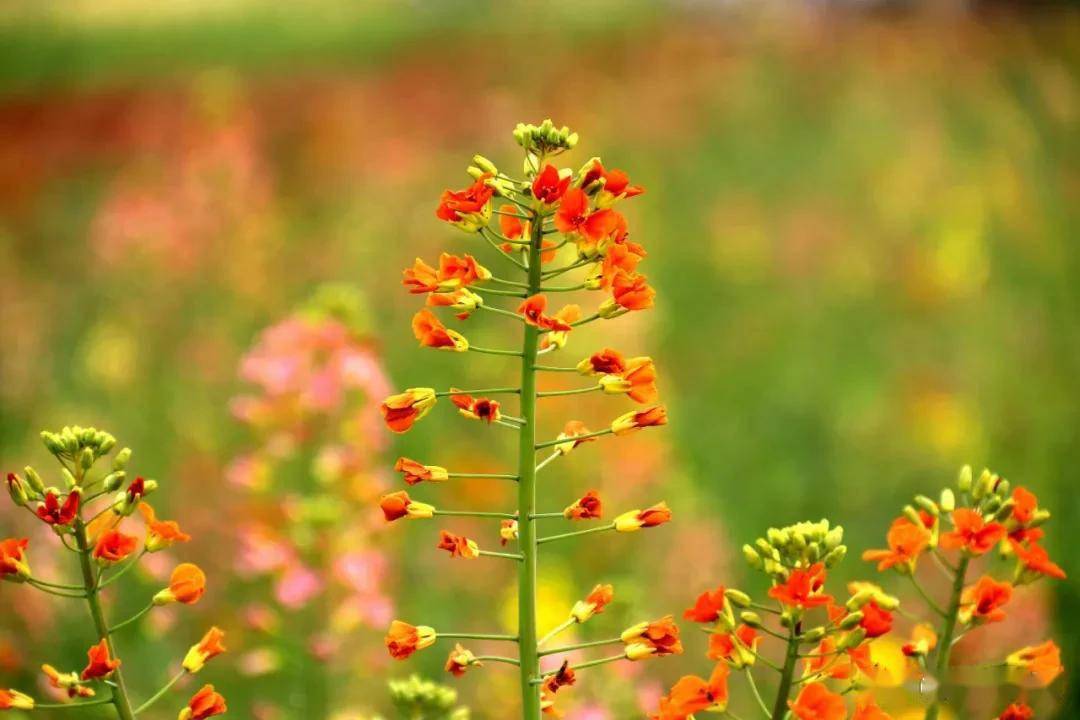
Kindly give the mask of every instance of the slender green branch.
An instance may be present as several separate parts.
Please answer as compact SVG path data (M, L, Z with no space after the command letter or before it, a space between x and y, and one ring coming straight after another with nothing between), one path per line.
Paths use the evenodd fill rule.
M546 293L551 292L555 293L562 292L573 292L585 289L587 284L581 282L580 284L571 286L546 286L542 287L542 291Z
M967 572L970 561L970 557L965 554L961 556L957 566L950 598L949 610L944 615L944 624L938 645L934 672L938 684L932 701L925 712L925 720L937 720L941 703L941 689L946 683L953 640Z
M517 313L501 308L488 305L479 305L478 307L483 310L509 317L522 322L525 322L523 316Z
M574 617L570 617L565 621L554 628L541 638L537 643L538 648L564 631L578 622Z
M39 584L32 579L30 579L26 582L41 592L58 597L73 599L84 599L88 597L85 593L75 593L59 591Z
M577 367L564 367L556 366L538 365L534 365L533 368L535 370L551 372L578 372Z
M478 552L480 556L491 557L515 560L521 562L525 557L519 553L509 553L493 551L479 550Z
M563 443L574 441L579 441L614 433L609 427L605 429L570 437L559 438L552 440L543 442L535 445L535 449L541 449L554 446Z
M104 580L99 579L99 589L104 588L112 584L138 564L144 555L148 552L145 547L130 560L126 565Z
M164 696L177 682L186 675L186 671L181 671L170 679L167 683L135 710L136 715L140 714L148 709Z
M553 397L583 394L602 390L602 386L598 384L586 387L574 389L554 391L545 391L537 393L537 397Z
M946 617L946 611L939 606L916 579L913 575L909 574L908 577L915 588L933 612L942 617Z
M508 280L496 277L492 276L494 277L489 278L489 281L509 286L516 287L524 289L529 287L528 284L516 281Z
M82 585L56 583L44 581L36 577L32 577L27 580L32 584L60 590L68 590L83 591L84 589Z
M109 628L109 632L113 633L137 621L148 613L154 608L154 604L152 602L129 618Z
M517 659L503 656L481 655L483 656L476 656L476 660L481 661L486 661L510 664L516 666L521 665Z
M451 472L447 473L449 478L467 478L490 479L503 479L516 481L518 479L517 475L512 474L492 473Z
M556 268L544 271L542 274L544 280L560 275L577 268L592 264L597 261L590 259L585 259L583 260L579 260L567 266L560 268Z
M554 452L542 461L536 465L536 471L537 473L545 467L556 459L562 455L558 452Z
M622 642L621 638L616 637L603 640L593 641L574 644L540 651L538 655L544 656L563 653L581 649L617 644Z
M573 665L573 669L576 671L626 659L625 653L621 654L593 660ZM553 675L559 672L558 668L543 673L543 677Z
M615 523L608 523L610 524L590 528L583 530L571 532L539 538L536 544L543 544L549 542L566 539L599 532L611 531L615 529Z
M795 638L796 629L792 628L787 639L787 651L775 702L771 716L772 720L783 720L788 709L788 701L798 658L799 645Z
M440 391L435 393L436 397L442 397L466 395L481 395L504 394L520 394L520 388L512 387L498 387L494 388L473 389L465 390L454 390Z
M501 248L496 240L488 234L487 228L481 228L480 233L483 238L502 256L520 269L527 270L527 266Z
M490 634L459 632L444 632L438 631L437 638L462 639L469 639L498 641L517 642L518 638L514 635L500 634Z
M771 715L769 709L761 695L750 667L744 667L744 672L753 695L759 707L768 719Z
M574 322L570 323L572 327L576 327L584 325L600 319L601 317L599 313L594 313L594 314Z
M472 289L479 293L484 294L522 298L526 297L525 293L523 292L511 290L502 290L494 288L487 288L478 286L474 286Z
M520 351L511 350L495 349L480 347L473 345L469 345L469 351L484 354L499 355L520 357L521 355Z
M532 515L532 519L540 519L563 518L566 516L561 512L545 512L541 513L535 513Z
M96 706L112 704L112 698L102 698L96 700L73 703L35 703L33 710L60 710L77 709Z
M484 511L460 511L437 509L432 512L437 516L459 516L464 517L487 518L514 519L516 515L511 513Z

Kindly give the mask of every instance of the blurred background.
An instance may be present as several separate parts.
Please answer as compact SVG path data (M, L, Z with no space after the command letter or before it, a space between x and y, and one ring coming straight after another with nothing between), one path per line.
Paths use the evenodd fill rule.
M497 665L455 680L443 674L444 647L399 664L388 659L381 641L391 616L448 630L500 631L514 624L513 570L496 562L451 562L434 548L438 526L424 522L385 531L374 500L401 483L389 470L398 453L439 465L501 470L514 455L509 439L438 410L404 438L389 438L374 406L392 387L500 384L514 373L503 359L416 351L408 321L420 303L400 287L401 268L445 249L499 262L432 214L441 190L468 184L463 169L476 151L512 168L520 162L511 127L549 117L581 132L574 168L596 153L649 190L623 208L650 257L642 267L659 292L656 310L580 332L561 358L572 363L603 344L657 359L670 427L584 448L544 480L550 511L595 486L613 510L668 500L677 522L654 532L562 546L543 559L541 626L553 626L596 581L615 583L618 601L577 636L586 640L689 605L698 592L721 583L760 591L738 549L769 526L825 517L845 526L851 552L837 577L874 576L858 553L882 545L887 524L914 492L935 493L967 461L1030 487L1054 514L1047 546L1071 580L1025 588L1013 602L1015 622L974 634L959 646L975 662L1054 635L1071 670L1080 658L1080 557L1075 550L1080 452L1080 135L1080 17L1073 4L997 3L486 2L182 2L8 0L0 9L0 462L4 471L49 464L36 433L74 423L106 428L135 450L132 472L159 479L158 512L181 523L196 539L160 558L116 602L137 611L179 557L201 563L211 580L205 601L182 612L161 611L117 638L138 697L150 694L209 623L225 627L231 653L205 670L239 718L396 717L386 681L418 674L451 685L474 719L512 716L517 676ZM0 586L0 685L34 690L40 661L79 668L88 641L81 618L7 583ZM683 672L706 672L705 639L688 626L685 657L593 672L559 701L581 720L637 718ZM446 507L510 506L509 487L473 480L413 492ZM619 399L552 400L542 408L552 437L570 417L598 424L627 409ZM1066 679L1029 697L1043 717L1080 715L1079 691ZM500 347L507 326L483 316L465 326L474 343ZM915 696L897 686L882 695L896 717L918 717ZM970 693L966 713L988 718L1011 694ZM51 565L45 534L33 556L34 567L59 578L72 569ZM5 507L0 535L41 533ZM445 526L493 545L492 527L460 521ZM152 717L173 717L183 700L177 694ZM750 701L737 683L733 708L746 713Z

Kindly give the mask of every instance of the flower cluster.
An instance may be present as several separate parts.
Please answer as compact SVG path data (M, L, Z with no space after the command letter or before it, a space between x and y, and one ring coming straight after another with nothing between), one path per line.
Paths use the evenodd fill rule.
M58 700L45 704L15 689L0 690L0 709L34 710L111 705L121 720L135 719L160 699L178 682L201 671L207 661L225 651L223 632L214 626L184 655L180 672L139 706L132 702L115 645L116 634L160 606L175 604L193 605L201 599L206 589L206 576L195 564L181 563L173 569L169 583L150 598L144 608L131 617L112 624L106 619L106 601L110 589L145 557L191 539L175 521L160 519L148 499L158 484L139 476L129 480L126 469L132 454L126 447L107 460L117 442L108 432L75 426L41 434L44 444L59 464L60 485L50 485L32 466L6 475L12 501L51 528L61 548L78 560L79 583L64 583L41 577L31 569L29 539L8 537L0 541L0 580L16 583L52 596L86 602L94 625L85 668L62 671L50 663L42 665L42 671ZM179 715L180 720L200 720L226 712L225 700L208 685L197 692ZM130 527L137 512L141 516L142 533Z
M472 254L443 253L434 264L419 258L403 272L403 283L410 294L426 296L426 306L413 316L412 331L421 346L460 354L481 353L518 359L519 385L476 389L413 387L388 397L381 405L382 418L392 432L405 433L446 397L461 417L516 433L518 445L517 469L499 475L459 471L403 457L394 466L408 486L478 477L503 479L518 485L518 507L504 512L451 510L415 499L403 489L383 496L379 504L386 521L430 519L444 515L497 519L499 547L516 544L517 552L485 549L482 541L442 530L436 547L459 559L502 558L519 564L519 632L507 636L444 632L395 620L385 640L393 657L404 658L442 638L501 640L518 644L517 657L481 656L457 644L450 652L445 669L456 677L488 661L519 666L523 717L561 714L553 705L556 691L575 682L575 671L605 662L681 653L677 629L669 617L629 628L618 638L562 648L540 649L558 633L601 612L613 595L610 586L601 585L573 608L566 622L539 639L536 624L536 578L539 550L545 544L600 532L629 533L667 523L672 515L665 503L620 512L605 522L605 506L597 491L591 489L559 511L541 511L537 506L537 473L582 445L608 435L619 436L668 422L665 408L659 404L656 368L649 357L627 357L612 348L600 348L569 365L541 365L542 356L563 351L579 327L652 307L655 292L637 268L648 253L633 239L619 203L644 193L620 170L606 168L598 157L590 159L576 171L557 165L553 159L577 145L577 135L548 121L538 125L519 124L513 135L525 154L522 178L503 173L488 159L477 155L468 171L475 181L464 190L443 192L435 216L486 244L496 259L525 276L521 279L499 277ZM594 392L627 397L636 407L615 417L607 427L592 431L579 420L569 420L555 439L537 441L537 401ZM482 312L513 322L522 336L521 348L482 348L436 315L441 307L460 321ZM541 672L540 657L611 643L624 645L619 655ZM588 315L574 302L554 308L549 297L581 291L603 295ZM538 390L537 374L584 376L587 385L565 389ZM592 524L586 529L538 537L537 526L548 519ZM517 415L495 396L517 397ZM577 269L582 274L578 282L558 280Z
M800 720L842 720L849 716L845 695L868 687L878 671L871 657L871 642L890 632L900 602L872 583L851 582L845 599L838 598L826 588L827 572L844 558L843 529L824 520L816 523L806 522L783 528L770 528L765 536L742 548L749 564L769 577L768 600L757 601L741 590L721 586L701 594L683 617L702 626L709 634L707 658L716 663L708 677L683 676L662 699L653 720L685 720L702 711L725 711L729 700L728 682L732 672L743 672L764 715L778 720L789 715ZM858 692L851 716L854 720L880 720L887 717L877 705L872 693ZM753 671L763 669L777 674L776 696L769 705L759 692ZM768 645L783 648L778 659Z
M1022 487L1012 488L1007 480L986 469L976 479L969 465L959 472L955 488L944 487L937 501L919 494L890 525L886 538L888 548L864 552L863 558L885 571L890 569L906 578L922 597L931 620L917 625L904 649L920 671L934 678L936 687L947 688L950 678L952 648L960 636L986 625L1007 620L1009 605L1019 588L1044 578L1065 579L1064 570L1052 561L1041 544L1044 534L1042 526L1050 517L1050 511L1040 507L1036 495ZM1004 675L1005 680L1024 689L1048 687L1063 671L1059 648L1051 639L1017 650L1003 660L979 666ZM939 602L923 587L918 571L926 557L946 579L950 588L946 602ZM1002 713L1001 718L1033 717L1023 698ZM994 554L1012 570L1001 579L988 571ZM925 715L930 720L938 716L943 697L937 691Z

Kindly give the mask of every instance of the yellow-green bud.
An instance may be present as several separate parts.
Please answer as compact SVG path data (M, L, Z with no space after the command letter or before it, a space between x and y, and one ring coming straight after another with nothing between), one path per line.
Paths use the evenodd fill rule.
M1015 502L1011 497L1004 502L1002 504L995 514L995 520L1004 520L1010 516L1015 506Z
M821 641L824 637L826 633L824 628L819 625L808 630L801 635L800 638L803 642L810 643L816 643Z
M80 467L84 470L90 469L93 465L95 458L92 448L86 447L80 451L79 460Z
M106 492L112 492L118 489L122 484L126 476L125 471L118 471L108 474L103 480L103 486Z
M842 619L839 625L840 629L847 630L854 628L862 621L864 614L860 611L856 611L849 614Z
M739 617L742 622L752 628L756 629L762 627L762 622L760 617L756 612L745 610L740 613Z
M958 475L957 484L958 489L961 493L965 493L971 490L973 473L971 465L964 465L960 470Z
M123 470L131 458L132 452L130 448L126 447L117 452L112 464L113 470L118 471Z
M756 547L763 557L772 557L773 553L773 547L769 543L769 542L762 538L758 538L755 542Z
M837 644L837 651L839 652L856 647L865 639L866 632L862 627L858 627L841 636Z
M1041 525L1050 519L1051 515L1050 511L1045 509L1040 508L1035 511L1029 524L1030 527L1036 527Z
M744 557L750 566L755 569L760 569L762 566L762 558L752 546L748 544L744 544L742 547Z
M824 540L826 549L830 551L839 546L843 538L843 526L836 526L836 527L827 532Z
M472 162L484 172L494 175L498 174L498 170L494 163L482 155L478 154L473 156Z
M43 431L40 436L45 446L49 452L55 455L62 454L65 450L64 445L60 438L55 434L47 431Z
M61 474L64 479L66 485L68 489L75 487L77 483L76 479L72 473L65 467L61 469Z
M1011 487L1009 481L1001 478L996 484L994 491L999 497L1004 498L1009 497L1009 492Z
M846 557L847 545L839 545L827 554L824 559L825 567L832 568Z
M725 597L734 605L741 608L747 608L752 604L752 600L750 596L744 592L733 588L725 590Z
M104 455L111 451L116 444L116 440L115 437L108 433L102 433L99 436L98 451L100 455Z
M29 502L29 498L25 484L23 480L14 473L9 473L7 477L9 493L13 502L19 506L24 506Z
M918 506L935 517L939 517L940 510L937 504L933 500L926 496L921 494L915 496L914 501Z
M922 526L922 521L916 509L911 505L905 505L903 509L903 513L906 518L914 524Z
M950 488L944 488L941 494L939 503L942 510L947 513L951 513L955 508L955 496L953 492Z
M42 479L38 473L31 466L26 466L24 469L25 476L28 484L33 491L38 494L44 494L44 484Z

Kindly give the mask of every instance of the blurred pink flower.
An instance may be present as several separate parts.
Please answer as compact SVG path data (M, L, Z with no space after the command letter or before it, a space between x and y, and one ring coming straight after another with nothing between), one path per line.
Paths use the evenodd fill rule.
M322 590L323 584L318 575L311 569L301 564L297 563L288 567L275 584L274 593L279 603L290 609L297 609L303 606Z

